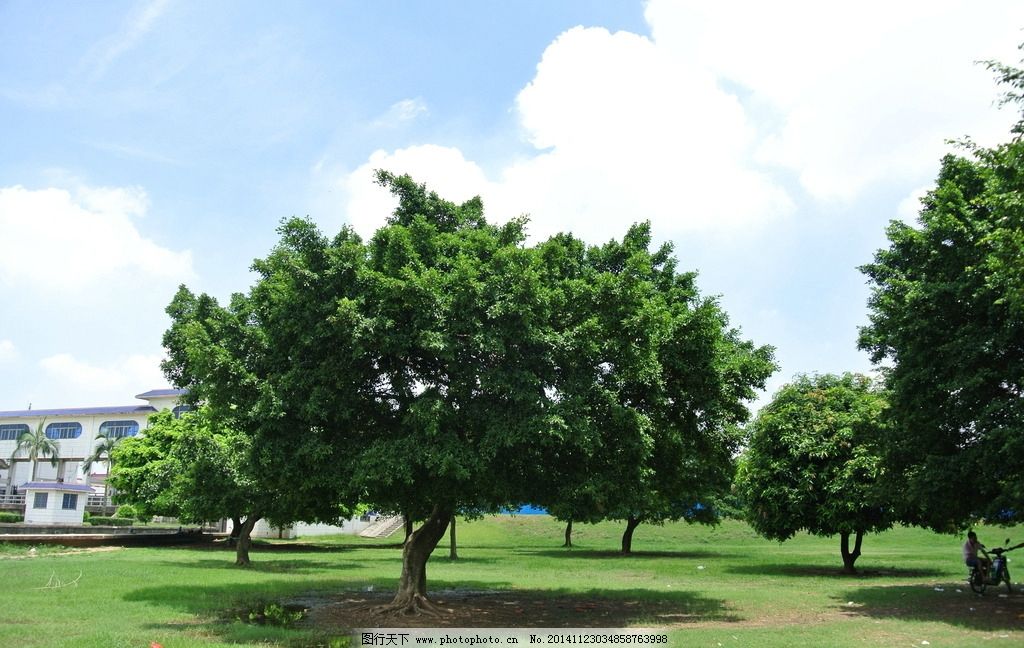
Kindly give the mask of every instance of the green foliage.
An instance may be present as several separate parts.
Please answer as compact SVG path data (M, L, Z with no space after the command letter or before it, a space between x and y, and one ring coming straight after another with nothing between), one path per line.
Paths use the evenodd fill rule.
M254 605L247 606L246 610L236 615L237 620L260 625L266 625L278 627L289 627L306 617L307 609L301 606L274 602L265 603L261 602Z
M118 507L114 517L121 518L135 518L139 515L139 511L131 504L123 504Z
M89 472L93 464L104 460L111 461L113 450L127 437L119 437L103 433L96 435L95 442L96 444L93 450L84 460L82 466L83 471L87 473Z
M589 247L565 234L540 245L559 311L554 330L556 370L551 418L564 440L560 462L539 485L539 500L561 519L592 522L604 519L630 519L655 523L680 519L709 522L717 518L713 503L729 489L733 457L741 441L736 426L750 416L744 404L774 370L771 347L757 347L741 338L715 300L701 296L695 285L695 273L679 273L668 243L652 251L650 225L633 225L621 242L613 240L600 247ZM559 450L540 448L545 454Z
M23 522L23 515L9 512L0 512L0 523L18 523Z
M649 224L633 226L620 242L590 249L566 234L536 246L526 246L523 219L497 226L486 223L479 198L456 206L409 179L381 172L377 179L399 198L398 209L367 243L347 228L329 240L308 220L292 219L281 225L279 245L265 258L254 262L258 283L225 306L182 288L168 310L173 323L165 338L168 376L209 408L210 416L244 433L257 489L274 494L281 517L302 510L321 516L363 504L445 524L452 512L478 513L544 497L552 475L585 476L602 503L601 517L641 517L654 522L710 512L694 506L709 492L727 487L738 438L732 425L748 416L743 403L772 370L771 350L742 341L714 300L698 296L691 273L677 273L669 246L652 251Z
M898 494L885 491L879 486L881 466L880 447L887 433L883 418L887 400L881 389L865 376L846 373L842 376L830 375L800 376L777 392L752 423L749 445L741 461L736 490L747 505L749 522L763 537L785 541L801 530L824 536L884 530L892 525L891 502Z
M890 477L906 494L905 520L950 532L980 518L999 520L1024 510L1024 355L1024 143L1021 139L1023 119L1012 141L988 150L967 142L962 145L968 157L945 156L935 187L924 199L916 228L894 220L888 228L889 247L876 252L874 262L861 268L873 284L870 302L870 325L861 330L860 343L877 363L892 362L889 378L895 424L885 453ZM1024 75L1014 68L991 63L1003 83L1011 85L1006 100L1020 106Z
M188 524L246 515L265 496L244 471L249 455L249 439L242 434L214 422L204 406L177 419L167 409L152 416L145 435L129 438L113 451L115 462L110 482L119 491L119 500L127 503L120 508L133 511L132 517L148 519L155 515L175 517Z

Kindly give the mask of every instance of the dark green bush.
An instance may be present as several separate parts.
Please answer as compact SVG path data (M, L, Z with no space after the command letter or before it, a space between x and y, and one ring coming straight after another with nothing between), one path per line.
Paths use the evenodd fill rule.
M19 514L7 512L0 512L0 523L16 523L23 522L23 516Z
M89 525L100 526L133 526L133 520L129 518L93 516L92 516L88 520Z
M119 506L116 512L115 517L120 518L129 518L133 519L137 517L138 513L135 507L129 504L125 504L120 506Z

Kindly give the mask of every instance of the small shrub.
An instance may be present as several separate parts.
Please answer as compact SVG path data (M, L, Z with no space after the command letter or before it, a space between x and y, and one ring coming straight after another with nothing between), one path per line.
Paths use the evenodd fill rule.
M129 518L133 519L138 516L138 512L135 507L129 504L119 506L114 517L119 518Z
M19 514L7 512L0 512L0 523L18 523L23 522L23 516Z
M248 623L286 628L305 617L308 611L304 606L289 604L281 604L274 602L268 603L259 603L237 615L237 619Z
M83 515L83 522L88 522L91 517L91 513L87 511L85 511Z

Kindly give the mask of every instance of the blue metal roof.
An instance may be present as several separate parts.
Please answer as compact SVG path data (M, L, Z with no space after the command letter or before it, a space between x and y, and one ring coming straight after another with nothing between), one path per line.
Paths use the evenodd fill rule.
M40 409L9 411L0 411L0 419L11 418L46 417L50 418L61 417L126 414L148 415L157 411L153 406L132 404L119 406L93 407L48 409Z
M93 492L93 488L83 484L56 482L29 482L19 486L19 490L29 490L27 489L40 490L70 491L73 492Z
M188 390L184 389L169 389L159 389L151 390L135 396L135 398L142 399L161 397L165 397L180 396L186 394Z

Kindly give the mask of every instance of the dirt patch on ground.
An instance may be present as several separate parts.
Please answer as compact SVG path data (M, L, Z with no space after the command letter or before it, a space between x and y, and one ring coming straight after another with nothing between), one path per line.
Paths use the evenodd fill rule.
M0 559L27 559L39 557L44 557L74 555L78 554L117 551L122 550L124 547L116 546L100 546L96 547L87 547L75 549L70 549L66 551L48 552L34 552L30 549L25 551L25 553L13 554L0 554Z
M285 601L307 609L307 615L298 625L328 633L341 633L355 628L488 627L556 627L739 628L763 628L825 624L860 618L936 621L975 630L1024 631L1024 595L1000 596L991 594L981 597L966 593L961 597L939 597L893 604L847 602L810 613L771 614L747 616L738 614L722 602L686 596L657 599L580 596L551 596L541 592L446 590L432 593L430 599L444 610L439 616L380 615L375 609L390 602L392 592L352 592L326 597L314 597Z
M444 610L437 616L380 615L375 609L392 601L393 593L359 592L329 597L289 600L307 607L309 613L300 625L328 632L339 632L355 628L396 627L551 627L669 627L714 619L725 622L738 620L720 606L689 599L671 600L616 599L589 597L549 596L531 592L508 592L449 590L431 593L431 600Z

